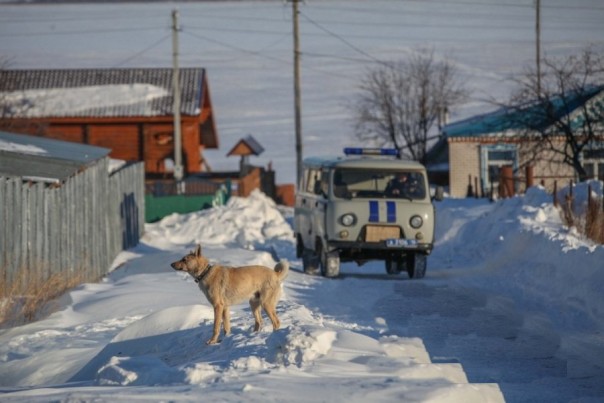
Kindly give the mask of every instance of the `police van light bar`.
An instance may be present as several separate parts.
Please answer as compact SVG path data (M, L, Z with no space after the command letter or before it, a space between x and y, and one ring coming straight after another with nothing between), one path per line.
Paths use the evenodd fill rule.
M344 148L344 155L381 155L394 156L398 156L399 154L397 149L385 148L368 148L351 147Z

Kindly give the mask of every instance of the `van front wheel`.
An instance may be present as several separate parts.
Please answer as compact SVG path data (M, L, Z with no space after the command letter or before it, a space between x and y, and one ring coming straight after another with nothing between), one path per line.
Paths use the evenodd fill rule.
M427 266L427 255L422 253L417 252L409 254L407 258L407 271L410 278L415 279L420 279L424 277L426 272Z

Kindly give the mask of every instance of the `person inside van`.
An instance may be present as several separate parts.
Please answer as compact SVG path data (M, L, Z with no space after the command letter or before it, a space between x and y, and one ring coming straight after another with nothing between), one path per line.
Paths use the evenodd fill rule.
M384 191L387 197L410 197L410 187L409 172L397 172L394 176L388 183Z

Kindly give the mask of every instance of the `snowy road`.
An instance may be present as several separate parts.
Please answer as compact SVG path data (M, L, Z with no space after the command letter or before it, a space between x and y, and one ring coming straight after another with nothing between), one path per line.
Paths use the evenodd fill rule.
M411 281L404 277L396 279L368 270L361 274L352 266L346 270L342 281L322 282L312 291L321 297L308 297L308 304L318 300L316 308L324 314L371 329L368 333L375 338L376 322L385 324L383 332L400 336L421 338L433 363L461 363L470 382L498 382L506 401L545 402L568 402L580 396L598 396L604 398L604 374L601 368L597 376L568 376L568 366L585 366L591 369L593 364L579 360L572 362L560 356L561 337L546 317L534 312L527 312L522 305L507 297L492 294L476 287L453 285L440 272L420 281ZM343 306L338 301L348 301L351 305ZM381 268L375 267L375 272L379 273ZM439 270L433 263L431 269Z
M277 209L264 195L256 194L247 199L233 198L226 207L181 216L175 215L147 227L143 244L119 256L115 263L118 268L100 284L84 284L61 299L57 312L34 323L0 331L0 401L119 401L146 400L197 401L210 398L225 401L362 401L535 402L602 401L604 397L604 351L601 289L604 281L601 265L604 249L581 240L560 226L557 212L550 207L543 191L536 189L524 197L493 203L471 200L447 200L438 205L437 247L429 260L429 272L423 280L409 280L406 275L388 276L379 261L360 267L344 263L340 279L326 279L301 273L301 262L295 258L291 226L291 209ZM248 305L232 306L233 333L216 346L204 345L212 330L212 310L189 276L169 269L169 263L181 257L195 242L201 242L208 257L229 264L274 264L273 255L289 259L293 265L277 310L283 327L274 333L268 324L258 333L251 332L252 318Z

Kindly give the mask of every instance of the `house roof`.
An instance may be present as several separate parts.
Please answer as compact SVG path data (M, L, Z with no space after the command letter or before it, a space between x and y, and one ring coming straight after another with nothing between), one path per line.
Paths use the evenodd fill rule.
M110 117L163 116L172 115L172 68L125 68L121 69L61 69L33 70L0 70L0 92L8 106L4 112L15 117ZM181 115L199 115L202 106L205 69L201 68L181 68L179 72L181 87Z
M533 101L519 107L504 107L494 111L449 124L443 128L443 134L447 137L477 137L502 133L511 130L524 129L528 127L536 130L546 128L552 122L543 113L544 104L539 101ZM571 94L564 97L559 96L549 99L553 107L556 118L571 114L591 99L600 94L604 93L604 85L591 87L580 93Z
M252 155L258 156L265 150L257 141L252 135L248 135L247 137L243 138L237 142L233 148L227 153L227 156L235 155L239 155L243 156Z
M37 181L50 182L62 181L73 175L83 168L107 156L111 150L106 148L56 140L42 137L23 135L0 131L0 176L15 176Z

